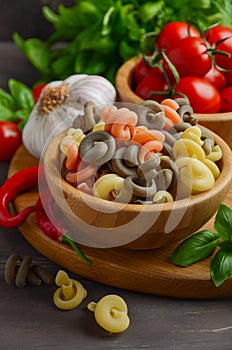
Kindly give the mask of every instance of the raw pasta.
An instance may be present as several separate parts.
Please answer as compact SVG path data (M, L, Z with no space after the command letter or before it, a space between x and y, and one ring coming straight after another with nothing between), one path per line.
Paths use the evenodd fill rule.
M105 200L129 203L145 203L149 204L161 202L167 202L175 200L178 185L189 188L187 192L183 191L183 196L208 190L213 186L220 173L220 169L217 163L222 157L222 149L214 143L214 138L210 131L202 127L197 126L191 107L185 99L181 98L176 100L166 99L159 104L154 101L145 101L140 105L132 105L127 108L123 103L119 108L115 105L106 106L100 109L90 103L90 112L84 111L84 117L89 118L89 122L82 120L82 124L91 126L88 130L71 128L63 139L60 148L64 155L63 172L66 181L86 193ZM74 125L78 124L74 120Z

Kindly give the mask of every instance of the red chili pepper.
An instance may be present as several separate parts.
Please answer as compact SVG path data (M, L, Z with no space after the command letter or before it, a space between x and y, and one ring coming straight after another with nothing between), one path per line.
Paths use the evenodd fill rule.
M37 201L36 205L27 207L16 215L13 215L9 212L8 207L9 203L19 194L23 192L38 186L38 180L46 182L43 171L43 167L39 166L32 166L19 171L5 181L3 185L0 188L0 226L8 228L15 228L21 226L26 220L29 215L34 212L36 213L37 222L42 231L49 237L55 240L71 245L74 250L86 264L91 265L91 261L85 256L71 239L55 227L44 210L40 196ZM53 217L56 215L53 209L54 203L52 196L49 189L47 189L43 192L43 196L46 196L46 203L49 213ZM64 231L65 233L65 226Z
M54 208L55 204L53 198L49 189L46 189L37 200L36 206L38 209L36 212L36 217L38 225L43 232L49 237L54 240L57 240L63 243L70 245L78 255L87 265L91 265L92 263L81 251L77 246L74 241L69 238L68 235L63 234L51 221L49 217L58 219L58 217L55 213ZM62 228L63 232L68 232L61 220L57 226ZM42 203L41 196L46 202L46 212Z
M8 207L9 204L17 195L38 185L38 176L39 166L31 166L31 167L21 170L6 180L0 188L0 226L8 228L13 228L21 226L25 221L29 215L37 210L36 206L30 206L22 210L21 212L14 216L9 212Z

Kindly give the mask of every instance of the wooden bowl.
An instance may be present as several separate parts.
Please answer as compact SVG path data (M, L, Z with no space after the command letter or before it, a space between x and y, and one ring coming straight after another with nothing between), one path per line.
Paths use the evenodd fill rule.
M140 59L138 56L132 58L123 64L119 69L116 76L116 87L118 94L119 100L124 102L135 103L141 103L143 100L137 95L133 92L131 87L133 72ZM224 139L232 149L232 112L228 112L226 113L204 114L194 114L198 119L200 124L211 130L217 134Z
M215 135L215 142L221 147L223 154L220 165L221 173L213 188L201 194L192 195L188 198L178 200L172 203L141 205L143 204L123 204L100 199L84 193L75 188L66 182L61 176L61 164L59 146L61 140L65 134L64 131L52 140L45 153L44 162L45 173L49 187L55 200L63 215L63 219L67 220L74 233L73 239L83 245L101 248L107 248L120 246L130 249L149 249L162 247L185 238L198 230L211 218L225 198L229 190L232 183L232 160L231 149L219 136Z

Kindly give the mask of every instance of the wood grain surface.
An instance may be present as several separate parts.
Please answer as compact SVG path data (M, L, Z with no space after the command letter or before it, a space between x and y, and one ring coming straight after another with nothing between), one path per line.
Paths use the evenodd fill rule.
M28 219L25 224L20 227L20 231L29 243L41 253L56 263L73 272L87 278L107 285L135 291L143 292L151 294L184 298L223 298L232 296L232 278L229 278L221 287L215 287L210 277L210 269L209 269L211 257L186 268L177 267L168 262L168 257L174 249L175 245L171 245L167 247L163 248L146 251L134 251L121 248L101 249L86 247L80 247L83 251L93 262L92 266L88 266L79 259L72 249L65 245L52 240L44 235L38 227L33 213ZM37 164L37 160L30 155L22 145L16 153L9 167L9 176L23 168ZM16 211L20 211L27 206L35 203L38 196L38 192L37 189L24 193L17 197L14 203ZM232 189L231 189L224 203L228 205L232 205ZM213 229L214 217L203 228Z

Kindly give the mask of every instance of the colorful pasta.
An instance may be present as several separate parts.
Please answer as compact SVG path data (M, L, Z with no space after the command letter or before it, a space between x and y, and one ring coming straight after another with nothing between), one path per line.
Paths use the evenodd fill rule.
M212 187L220 174L220 169L217 163L222 157L222 151L219 146L214 144L214 137L210 131L202 127L197 126L191 107L185 99L181 98L176 100L166 99L160 104L154 101L145 101L140 105L134 105L130 107L112 105L106 106L98 110L93 104L86 104L84 115L89 121L82 120L82 125L90 127L84 133L83 128L70 128L62 140L60 148L65 158L63 164L62 173L67 182L86 193L102 199L127 203L161 203L175 200L178 185L188 189L185 196L208 190Z

